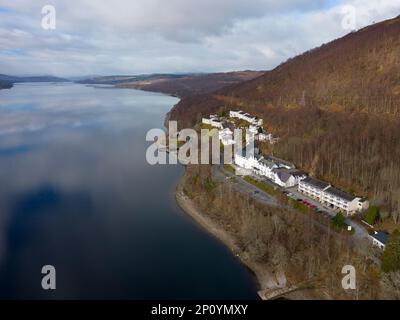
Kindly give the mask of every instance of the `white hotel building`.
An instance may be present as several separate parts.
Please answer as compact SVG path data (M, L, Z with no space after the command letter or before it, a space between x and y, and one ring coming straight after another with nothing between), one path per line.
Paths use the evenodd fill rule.
M222 144L226 146L235 144L235 140L233 138L233 133L231 129L229 128L225 128L221 130L219 130L219 139L220 139Z
M244 120L254 125L261 126L263 125L263 120L242 111L238 110L236 111L230 111L230 117L232 118L236 118Z
M223 124L221 120L216 116L209 116L211 117L206 117L202 118L202 123L205 124L209 125L211 126L222 130L223 128Z
M256 149L249 149L245 147L241 150L236 151L234 156L234 160L235 164L242 168L250 170L254 170L255 167L258 166L259 157L258 156L258 150Z
M321 203L335 210L342 211L348 215L352 215L358 212L368 209L369 205L369 202L360 198L347 193L333 187L329 184L325 182L309 177L305 179L300 181L299 184L298 190L308 196L317 200Z
M272 180L274 176L274 174L273 170L279 168L279 166L274 162L268 159L262 158L260 158L254 167L258 174L266 177Z

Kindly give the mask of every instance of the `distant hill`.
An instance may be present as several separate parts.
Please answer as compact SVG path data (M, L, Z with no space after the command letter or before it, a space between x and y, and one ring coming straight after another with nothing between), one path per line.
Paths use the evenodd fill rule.
M212 92L222 88L248 80L253 79L263 74L262 72L246 71L241 72L218 73L204 74L159 74L123 76L112 76L96 77L77 81L78 83L89 84L108 84L123 88L132 88L149 91L160 92L181 97L204 93Z
M294 163L300 168L319 178L324 179L347 191L369 197L373 203L381 207L383 216L391 214L393 222L400 223L400 125L400 17L377 23L288 60L272 70L254 79L225 87L215 92L184 97L169 113L169 119L178 120L181 127L190 126L200 121L202 115L235 108L241 109L263 118L266 129L282 139L276 146L263 146L264 150Z
M148 75L121 75L105 76L91 77L86 79L82 79L75 82L83 84L103 84L118 85L128 83L134 83L140 81L149 81L163 79L174 79L184 77L187 75L171 74L150 74Z
M263 74L263 72L253 71L241 71L239 72L218 73L202 74L191 74L175 77L155 77L132 82L132 83L127 82L119 86L124 87L130 87L143 90L161 92L181 97L186 97L194 95L213 92L220 89L258 77Z
M1 74L0 75L0 81L7 81L13 83L35 82L68 82L69 80L57 77L51 76L36 76L20 77Z
M8 89L12 88L13 85L12 82L7 81L3 80L0 80L0 89Z

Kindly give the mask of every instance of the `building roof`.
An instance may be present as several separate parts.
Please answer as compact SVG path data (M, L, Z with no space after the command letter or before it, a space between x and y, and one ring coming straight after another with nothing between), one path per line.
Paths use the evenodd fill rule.
M259 161L261 164L267 167L272 169L272 168L277 165L272 161L269 159L261 158Z
M294 169L296 167L293 164L285 160L272 156L268 155L270 156L266 156L265 159L266 159L273 162L278 165L283 166L281 165L286 166Z
M372 237L381 243L385 245L389 237L389 234L385 232L380 231L372 235Z
M291 176L295 177L304 176L305 174L305 173L299 170L294 169L278 168L276 169L274 169L273 172L276 173L279 178L282 182L287 182L290 178Z
M261 132L263 133L259 133L260 136L271 137L272 137L272 134L268 133L267 133Z
M353 195L347 193L343 191L338 189L331 186L326 190L324 192L335 196L345 200L348 201L353 201L356 197Z
M223 125L224 129L230 129L232 132L232 134L235 129L236 129L234 124L227 121L224 121Z
M325 182L311 177L307 177L306 179L302 180L302 183L305 183L322 190L330 186L330 184Z
M275 172L280 180L285 183L289 180L291 176L289 172L287 171L289 170L279 169L274 169L273 171Z
M291 175L294 176L302 176L306 175L306 173L297 169L278 168L273 171L277 173L280 172L286 172Z

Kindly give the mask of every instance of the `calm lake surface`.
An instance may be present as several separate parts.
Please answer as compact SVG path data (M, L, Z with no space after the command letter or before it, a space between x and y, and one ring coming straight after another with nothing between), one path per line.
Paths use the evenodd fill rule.
M150 143L145 141L146 132L152 128L162 128L165 115L178 100L164 95L126 89L97 88L74 84L19 84L10 90L0 90L0 298L46 299L50 298L85 299L256 299L257 286L254 278L222 244L202 230L178 208L174 200L174 188L183 171L182 166L149 166L145 159L145 152ZM57 290L44 292L41 287L41 270L44 265L54 265L57 273Z

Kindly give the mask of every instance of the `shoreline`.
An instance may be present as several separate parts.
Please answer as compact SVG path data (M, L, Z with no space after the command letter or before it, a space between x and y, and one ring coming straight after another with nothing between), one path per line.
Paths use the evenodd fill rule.
M259 263L251 259L246 252L239 247L235 238L230 232L197 206L191 199L184 194L182 185L185 175L185 171L179 180L175 190L175 200L180 209L201 228L206 232L222 243L254 277L256 281L257 294L261 300L331 300L332 298L325 292L314 288L305 283L295 284L288 279L286 286L282 287L277 284L281 281L278 279L279 275L270 270L268 266Z
M196 206L191 199L184 194L182 188L182 177L181 177L176 188L175 195L176 202L183 212L193 219L195 223L225 245L234 256L239 259L242 264L251 272L257 281L257 293L262 300L265 300L264 295L264 291L271 287L271 280L274 281L272 278L270 273L257 263L252 261L247 258L245 253L240 249L232 235L211 218L209 217Z
M313 294L307 293L305 288L289 287L282 288L277 286L277 277L264 266L250 259L244 251L237 245L235 237L230 234L228 230L221 226L204 212L196 206L194 202L184 194L182 183L186 173L186 167L178 180L174 192L175 201L179 208L201 228L222 243L240 262L252 275L256 279L257 294L261 300L270 300L277 299L292 300L290 299L299 300L310 299L314 300L319 298ZM169 96L174 97L179 99L178 103L174 105L165 115L164 122L165 127L170 118L171 112L183 98L169 93L147 90L129 87L128 89L158 93Z

